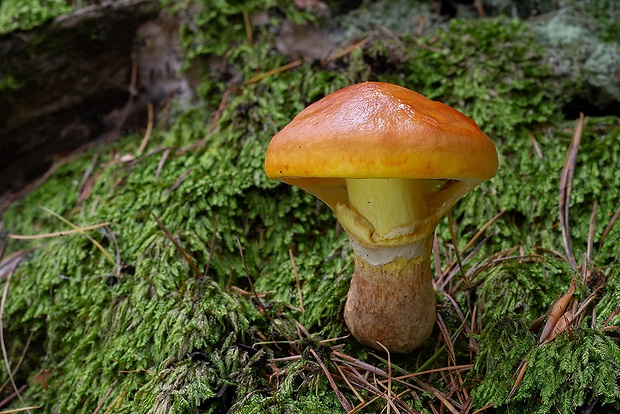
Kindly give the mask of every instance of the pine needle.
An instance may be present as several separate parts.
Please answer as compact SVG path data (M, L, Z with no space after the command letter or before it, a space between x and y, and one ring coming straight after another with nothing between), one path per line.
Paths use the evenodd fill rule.
M518 371L518 373L512 388L508 396L509 398L513 396L516 392L521 383L526 372L527 366L527 360L523 360L520 364Z
M83 227L77 229L55 232L36 235L22 235L10 234L6 237L13 239L20 240L32 240L57 237L74 234L82 234L86 231L94 230L95 229L110 225L110 222L105 222L94 225Z
M63 222L73 228L75 232L84 235L91 243L97 247L108 260L112 265L116 266L116 262L100 243L82 229L57 213L45 207L40 205L39 208Z
M574 131L569 147L561 175L558 202L558 206L562 236L563 241L568 260L573 270L577 271L577 265L572 246L569 224L569 207L577 156L584 128L584 116L581 112L578 123Z
M139 147L136 153L137 156L140 156L147 146L151 136L153 128L154 120L154 111L152 102L148 102L147 109L148 118L146 131Z
M330 385L336 394L336 395L343 407L348 412L352 410L353 408L349 402L338 388L333 378L327 369L325 365L314 349L311 348L310 351L318 363L325 374L327 378Z
M274 69L268 71L262 74L255 76L246 82L245 85L252 84L269 77L276 74L293 68L302 64L303 60L299 59Z
M153 213L151 213L160 228L164 233L167 238L171 241L177 250L182 256L194 272L194 273L197 278L201 278L202 274L192 259L184 250L180 244L168 230L157 216Z
M292 250L289 247L289 255L296 281L297 290L300 307L302 316L306 315L305 314L305 311L301 287L300 280L297 268L295 262Z
M26 411L30 412L30 407L26 407L26 404L21 395L15 381L8 357L8 355L4 338L4 329L3 316L10 283L13 274L17 267L21 261L21 259L14 262L6 277L5 284L0 303L0 345L6 370L16 395L24 407L18 410L21 411Z

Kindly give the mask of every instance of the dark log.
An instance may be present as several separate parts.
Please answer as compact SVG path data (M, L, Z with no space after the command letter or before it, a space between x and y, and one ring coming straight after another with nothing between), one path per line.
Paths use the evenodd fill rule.
M0 37L0 79L11 79L16 88L0 90L0 192L17 188L47 169L52 162L51 155L74 149L87 143L115 127L106 122L105 117L115 109L124 107L128 101L132 64L132 53L135 49L136 30L146 22L155 19L160 11L158 0L130 0L126 1L106 1L100 4L83 8L69 15L63 15L30 31L14 31Z

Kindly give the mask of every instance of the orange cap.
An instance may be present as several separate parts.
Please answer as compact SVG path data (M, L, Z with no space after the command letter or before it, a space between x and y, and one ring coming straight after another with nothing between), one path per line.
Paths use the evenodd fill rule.
M479 182L493 177L499 168L495 146L473 121L453 108L400 86L379 82L365 82L338 90L302 110L289 124L273 137L266 154L265 165L267 177L303 187L320 184L316 178L332 178L329 185L337 185L346 178L382 178L447 179Z

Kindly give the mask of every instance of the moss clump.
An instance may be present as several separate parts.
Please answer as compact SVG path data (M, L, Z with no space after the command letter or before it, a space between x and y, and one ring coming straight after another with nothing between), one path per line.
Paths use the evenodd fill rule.
M546 258L537 263L535 258L530 259L524 258L525 263L519 264L517 259L512 263L500 265L485 274L485 278L478 292L485 310L484 315L484 322L488 323L517 315L531 324L535 319L546 312L556 298L565 293L567 287L575 274L567 263Z
M440 29L435 34L417 40L422 46L412 47L407 58L407 71L403 73L388 72L382 75L386 80L402 83L430 98L439 100L458 109L476 121L482 129L493 138L507 143L531 127L557 118L559 91L551 89L551 71L542 63L542 50L535 42L531 32L522 21L502 18L480 20L452 20L447 29Z
M603 332L582 327L575 328L560 335L550 343L539 346L523 322L515 319L505 319L488 325L480 337L481 352L472 372L478 374L482 381L472 392L475 405L479 407L491 405L500 410L534 413L573 412L580 407L609 411L620 409L620 346ZM513 389L522 368L521 362L525 363L525 373L517 387Z
M73 8L69 2L62 0L29 0L25 1L17 0L6 0L0 3L0 34L7 33L16 30L28 30L33 28L52 18L62 14L71 12Z

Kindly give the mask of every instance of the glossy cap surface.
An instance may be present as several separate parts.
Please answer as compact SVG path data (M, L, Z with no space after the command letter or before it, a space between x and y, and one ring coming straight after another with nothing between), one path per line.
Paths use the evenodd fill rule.
M273 137L266 154L265 168L268 177L302 187L322 185L316 178L331 178L330 185L338 185L341 178L393 178L461 180L479 182L493 177L499 167L495 146L473 121L453 108L400 86L378 82L365 82L338 90L302 110L289 124Z

